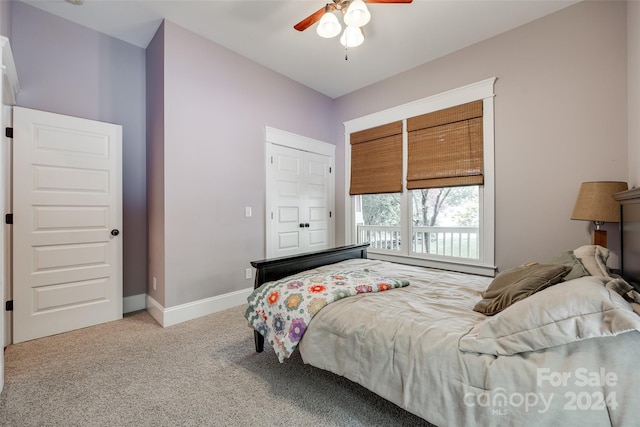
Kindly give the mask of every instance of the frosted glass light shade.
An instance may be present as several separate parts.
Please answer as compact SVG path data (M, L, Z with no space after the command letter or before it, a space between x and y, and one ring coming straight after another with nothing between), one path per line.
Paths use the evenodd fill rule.
M364 35L360 27L348 26L343 33L340 39L340 43L344 46L348 48L356 47L362 44L364 40Z
M319 22L317 28L317 34L324 38L331 38L336 36L342 31L342 27L337 18L332 12L326 12L322 17Z
M349 6L345 14L344 19L345 24L348 26L360 27L365 25L370 21L371 15L366 6L363 0L354 0Z

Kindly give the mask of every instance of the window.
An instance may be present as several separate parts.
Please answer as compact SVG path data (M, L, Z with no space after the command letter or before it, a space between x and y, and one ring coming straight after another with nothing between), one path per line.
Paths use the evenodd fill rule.
M349 195L345 205L348 220L345 229L346 243L370 242L369 257L493 276L495 272L494 261L493 92L494 78L484 81L345 123L347 145L345 153ZM388 163L384 168L385 173L374 173L382 167L369 167L366 177L360 174L361 164L380 165L381 159L390 159L378 150L367 150L366 143L373 147L389 144L391 128L398 130L399 125L401 132L402 155L402 162L391 171ZM385 184L381 187L376 181L388 182L388 176L394 176L392 186ZM355 184L365 182L372 187L370 192ZM395 150L393 159L399 158ZM396 179L403 181L396 186ZM381 192L375 188L387 188ZM370 157L363 161L365 155Z
M461 186L454 187L422 189L411 191L411 243L410 254L417 256L438 256L474 260L480 260L479 233L479 186Z
M378 249L394 251L400 251L401 237L401 193L392 193L388 194L374 194L356 195L355 206L357 213L356 221L357 237L357 243L370 242L370 249Z
M480 252L479 243L479 186L465 186L414 190L410 191L411 222L409 255L420 257L441 256L478 260ZM355 196L355 207L357 238L358 243L369 242L373 251L380 250L401 253L401 216L401 193L371 194Z

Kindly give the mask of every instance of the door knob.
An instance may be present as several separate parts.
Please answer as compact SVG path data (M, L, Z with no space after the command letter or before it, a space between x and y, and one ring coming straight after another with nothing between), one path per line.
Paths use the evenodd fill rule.
M304 223L300 223L299 226L300 228L304 228Z
M119 231L118 229L112 229L110 233L113 236L118 236L120 232Z
M307 228L311 225L309 223L305 223L304 226L305 227Z

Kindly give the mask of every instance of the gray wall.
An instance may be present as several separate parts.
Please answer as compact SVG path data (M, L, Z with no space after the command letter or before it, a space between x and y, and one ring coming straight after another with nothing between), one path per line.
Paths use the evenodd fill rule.
M337 99L335 108L339 123L345 121L494 76L498 78L495 89L496 264L501 270L528 261L541 261L552 253L590 243L588 222L569 220L581 181L595 180L628 180L627 147L627 91L626 6L625 2L582 2L561 11ZM618 251L617 224L607 224L610 247ZM336 164L343 165L344 144L340 129L335 136L341 158ZM337 201L342 202L344 195L343 188L337 187ZM344 168L338 167L337 183L344 179ZM611 260L617 265L615 254Z
M164 258L159 260L153 247L150 275L158 278L158 293L164 292L163 307L169 307L250 287L254 283L244 277L249 261L265 257L265 125L332 143L336 123L333 116L331 99L247 59L170 22L164 21L164 109L163 172L159 177L160 168L149 168L150 189L164 181L163 189L151 189L150 194L163 193L163 225L158 221L151 224L150 236L156 236L155 227L164 227ZM245 206L252 207L253 217L244 218ZM160 283L161 272L155 270L164 264L164 282Z
M123 277L124 281L124 296L146 293L147 243L146 221L145 86L145 50L93 31L20 2L12 2L12 33L10 39L21 87L16 101L19 106L123 125L123 220L122 233L124 249Z
M164 94L164 23L162 23L146 50L146 94L147 116L147 176L151 179L147 179L147 194L148 220L147 227L149 239L149 261L148 270L154 273L148 277L150 282L147 288L147 293L158 302L164 306L165 294L164 284L165 280L165 265L164 261L165 241L164 212L164 188L165 184L164 169L164 115L165 111ZM154 276L160 286L153 289L153 280Z
M627 43L628 65L628 129L629 185L635 187L640 186L640 1L629 1L627 4Z
M0 0L0 35L11 38L11 15L12 1Z

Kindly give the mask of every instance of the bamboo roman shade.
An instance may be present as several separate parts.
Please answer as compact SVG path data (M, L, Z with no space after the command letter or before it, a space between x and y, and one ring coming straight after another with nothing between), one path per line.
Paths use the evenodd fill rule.
M408 146L407 189L420 189L483 184L483 126L482 112L483 102L480 100L411 118L407 120Z
M364 194L393 193L402 191L402 121L396 122L357 132L350 134L351 154L351 178L350 195Z

